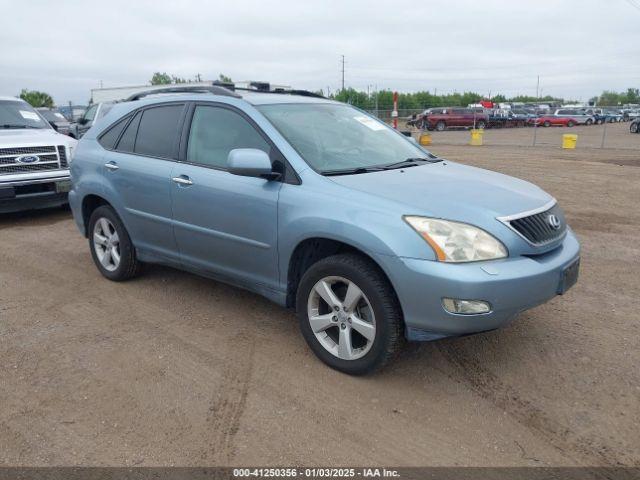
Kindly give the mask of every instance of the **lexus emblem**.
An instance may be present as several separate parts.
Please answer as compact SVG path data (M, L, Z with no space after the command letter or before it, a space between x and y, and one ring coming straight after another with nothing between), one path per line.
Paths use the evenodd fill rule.
M555 230L558 230L561 226L561 222L559 218L555 215L554 214L550 214L547 218L547 223L548 221L549 226Z

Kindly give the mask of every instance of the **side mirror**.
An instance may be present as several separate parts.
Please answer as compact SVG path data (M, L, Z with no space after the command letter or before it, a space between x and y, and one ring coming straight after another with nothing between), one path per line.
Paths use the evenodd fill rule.
M234 175L264 178L268 180L274 180L280 177L279 173L273 172L271 161L268 154L262 150L246 148L247 149L235 149L230 151L227 160L228 171Z

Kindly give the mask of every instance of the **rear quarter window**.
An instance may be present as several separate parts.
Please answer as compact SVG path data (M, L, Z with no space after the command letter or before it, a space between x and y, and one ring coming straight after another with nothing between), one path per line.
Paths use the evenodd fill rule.
M125 117L116 123L111 127L104 133L99 137L98 142L106 149L111 150L115 148L116 143L119 139L120 135L126 126L128 121L131 117L130 115Z

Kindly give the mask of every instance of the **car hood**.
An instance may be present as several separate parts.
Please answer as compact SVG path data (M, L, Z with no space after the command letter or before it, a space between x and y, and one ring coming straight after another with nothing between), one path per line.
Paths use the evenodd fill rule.
M0 129L0 148L11 148L32 146L61 145L71 146L75 145L76 141L70 137L56 132L54 129Z
M460 221L477 225L495 232L496 217L516 214L539 208L553 200L551 196L538 187L528 182L491 171L446 161L402 169L353 175L347 175L328 177L338 184L396 202L404 215L421 215Z

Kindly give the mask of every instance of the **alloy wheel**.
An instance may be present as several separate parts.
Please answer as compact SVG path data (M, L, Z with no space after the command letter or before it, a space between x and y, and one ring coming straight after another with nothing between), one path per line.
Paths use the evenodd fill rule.
M93 234L93 243L96 255L102 267L109 271L115 271L120 264L121 259L120 244L120 240L117 232L111 221L104 217L100 217L95 224Z
M328 276L318 281L311 290L307 304L307 313L311 329L319 343L332 355L343 360L355 360L367 354L373 345L376 335L376 325L374 312L371 304L362 290L353 282L345 278L337 276Z

